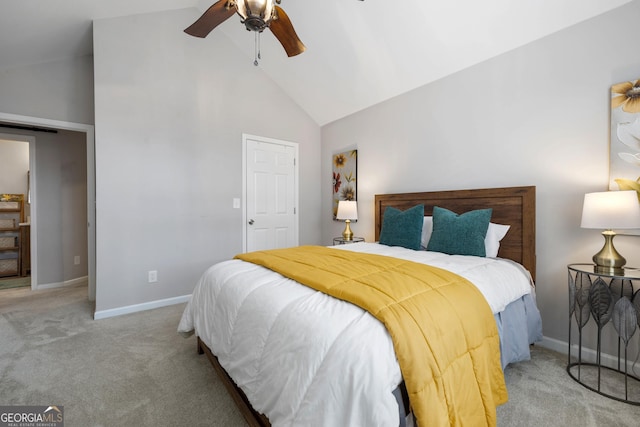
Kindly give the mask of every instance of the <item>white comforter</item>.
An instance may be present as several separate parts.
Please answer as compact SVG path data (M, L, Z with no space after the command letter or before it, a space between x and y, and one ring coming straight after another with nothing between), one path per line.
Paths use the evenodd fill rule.
M382 324L372 316L358 307L310 289L265 268L238 260L230 260L214 265L201 277L183 314L178 331L184 334L196 333L218 358L220 363L245 393L255 410L266 415L274 426L390 426L398 424L399 414L397 404L392 392L401 381L401 374L390 337ZM433 252L416 251L370 243L358 243L335 247L336 250L352 250L398 257L426 263L452 271L468 279L478 287L487 300L494 313L501 311L511 302L531 292L530 280L525 270L513 262L497 259L447 255Z

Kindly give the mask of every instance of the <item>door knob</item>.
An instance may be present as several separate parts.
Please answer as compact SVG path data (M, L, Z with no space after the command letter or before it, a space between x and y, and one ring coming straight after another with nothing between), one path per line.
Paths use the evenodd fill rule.
M248 225L253 225L254 224L254 220L252 219L250 219L248 223L250 224Z

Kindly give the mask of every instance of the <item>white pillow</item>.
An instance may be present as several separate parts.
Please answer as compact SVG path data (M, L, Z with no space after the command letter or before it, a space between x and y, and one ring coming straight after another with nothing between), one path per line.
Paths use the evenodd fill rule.
M490 223L485 238L485 247L486 257L496 257L498 253L500 245L500 241L504 238L510 227L509 225ZM432 216L424 216L421 240L421 245L423 248L427 248L433 229L433 220Z
M426 249L432 233L433 229L433 216L424 216L423 223L421 240L421 244L422 248Z
M510 225L504 225L500 224L490 223L485 238L485 245L486 257L490 257L492 258L497 257L500 245L500 241L504 238L510 228Z

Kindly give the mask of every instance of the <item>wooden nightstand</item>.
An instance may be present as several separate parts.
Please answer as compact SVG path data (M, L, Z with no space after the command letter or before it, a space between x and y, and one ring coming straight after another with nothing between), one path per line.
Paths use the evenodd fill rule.
M360 237L354 237L350 240L347 240L342 237L337 237L333 238L333 245L339 245L355 243L360 242L364 242L365 240L364 238Z

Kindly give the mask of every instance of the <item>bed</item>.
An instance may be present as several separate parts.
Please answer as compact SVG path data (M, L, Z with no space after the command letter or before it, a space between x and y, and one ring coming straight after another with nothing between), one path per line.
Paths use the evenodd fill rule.
M235 259L214 265L202 276L177 328L184 335L196 333L198 352L206 354L238 406L249 425L372 425L401 425L411 418L406 389L392 341L383 324L361 308L311 289L266 268L244 261ZM498 358L501 367L529 358L529 345L541 338L541 322L535 303L535 187L503 188L375 195L375 240L385 239L385 214L394 211L405 212L417 206L423 206L424 225L439 214L433 208L462 213L491 208L491 223L509 226L508 233L498 242L497 257L463 256L370 243L357 243L328 249L335 253L344 251L404 258L417 263L429 263L452 271L477 285L482 293L496 292L498 280L485 274L493 269L505 269L516 276L508 276L504 289L511 293L511 281L519 281L519 293L489 303L500 337Z

